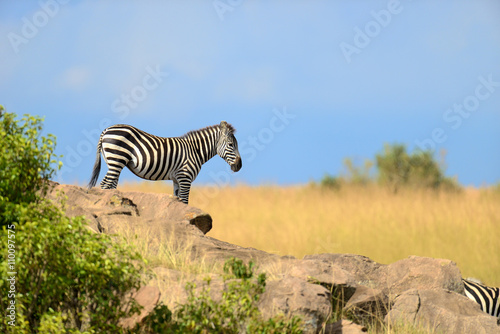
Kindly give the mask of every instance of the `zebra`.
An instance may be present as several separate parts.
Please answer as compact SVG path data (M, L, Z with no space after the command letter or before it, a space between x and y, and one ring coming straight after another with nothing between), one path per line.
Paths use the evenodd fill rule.
M462 279L464 286L465 295L470 299L478 303L483 311L493 316L497 317L500 323L500 301L499 297L500 293L500 288L496 288L488 287L473 281L470 279Z
M101 134L97 146L97 155L88 189L94 187L98 179L101 166L101 152L108 166L108 171L100 184L102 189L115 189L118 183L119 175L124 167L128 167L136 176L149 180L172 180L174 185L174 195L184 203L188 204L189 195L191 184L195 179L200 171L202 165L217 154L229 164L233 172L238 172L242 166L242 160L238 150L238 144L234 135L235 129L228 123L223 121L219 124L206 127L202 129L191 131L179 137L161 137L150 134L129 125L119 124L108 127Z

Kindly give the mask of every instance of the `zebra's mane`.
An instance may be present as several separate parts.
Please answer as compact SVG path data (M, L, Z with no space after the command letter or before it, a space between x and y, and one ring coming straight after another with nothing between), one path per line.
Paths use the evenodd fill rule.
M181 136L181 138L186 138L193 134L205 131L206 130L212 129L216 129L220 128L220 124L215 125L209 126L196 130L192 130ZM229 129L229 133L232 134L233 134L237 131L236 130L231 124L227 123L227 128Z

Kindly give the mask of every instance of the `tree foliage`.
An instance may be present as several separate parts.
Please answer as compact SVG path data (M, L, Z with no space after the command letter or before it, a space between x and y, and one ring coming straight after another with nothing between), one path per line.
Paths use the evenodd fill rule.
M14 215L17 211L11 206L16 205L24 205L34 202L38 202L47 192L49 185L47 181L53 176L56 170L55 164L60 167L62 163L57 164L55 153L56 140L53 135L41 136L43 125L43 119L37 116L26 115L19 121L14 113L6 113L0 104L0 146L2 150L0 156L0 228L8 223L17 219Z
M384 150L380 153L376 155L376 164L378 171L378 181L382 184L389 186L395 193L402 187L437 189L447 188L456 190L458 186L455 181L449 178L445 177L443 163L437 162L432 151L416 151L412 153L408 153L405 145L397 144L392 145L385 145Z
M20 121L16 121L16 115L0 111L0 144L7 149L0 151L0 217L2 224L0 232L0 310L11 308L10 317L4 315L0 321L0 333L108 333L120 331L119 319L139 312L139 306L134 300L126 297L132 291L137 290L140 286L144 263L140 256L123 243L117 241L112 236L94 233L87 226L84 217L67 218L63 210L44 197L49 187L48 179L55 173L56 158L54 154L55 140L53 135L41 136L42 118L27 115Z
M142 267L140 257L127 246L114 240L109 235L92 233L88 228L83 217L69 218L59 209L47 202L41 202L37 206L31 205L21 209L19 223L15 229L16 253L16 301L18 321L26 321L30 332L35 330L41 326L41 320L51 314L61 315L66 329L91 330L98 332L116 332L119 328L118 322L122 318L138 312L139 307L134 300L125 298L129 292L140 288ZM9 267L6 261L2 261L0 272L1 277L8 277ZM0 297L0 308L5 309L9 301L3 293ZM0 327L0 332L8 332L11 327L4 322ZM0 290L5 291L9 284L3 279L0 283ZM0 243L0 254L6 254L5 243ZM1 237L6 238L5 228Z
M369 184L371 181L371 170L373 166L373 162L369 159L365 159L363 165L354 164L356 163L350 158L345 158L343 162L345 173L344 179L348 182L352 184L359 185L363 186Z

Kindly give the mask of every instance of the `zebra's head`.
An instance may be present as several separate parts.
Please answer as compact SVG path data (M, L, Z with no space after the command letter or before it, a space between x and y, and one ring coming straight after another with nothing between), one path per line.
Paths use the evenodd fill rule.
M241 169L242 165L242 161L238 149L238 144L236 139L234 135L235 129L231 125L224 121L221 121L219 128L220 128L220 132L219 139L217 145L217 154L227 162L230 166L233 172L237 172Z

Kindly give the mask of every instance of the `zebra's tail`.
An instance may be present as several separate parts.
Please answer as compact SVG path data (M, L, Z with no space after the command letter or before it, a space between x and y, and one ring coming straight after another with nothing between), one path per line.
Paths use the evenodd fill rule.
M97 181L98 180L101 167L101 160L102 140L103 132L100 137L99 140L97 147L97 151L95 163L93 169L92 175L88 185L89 190L96 185Z

